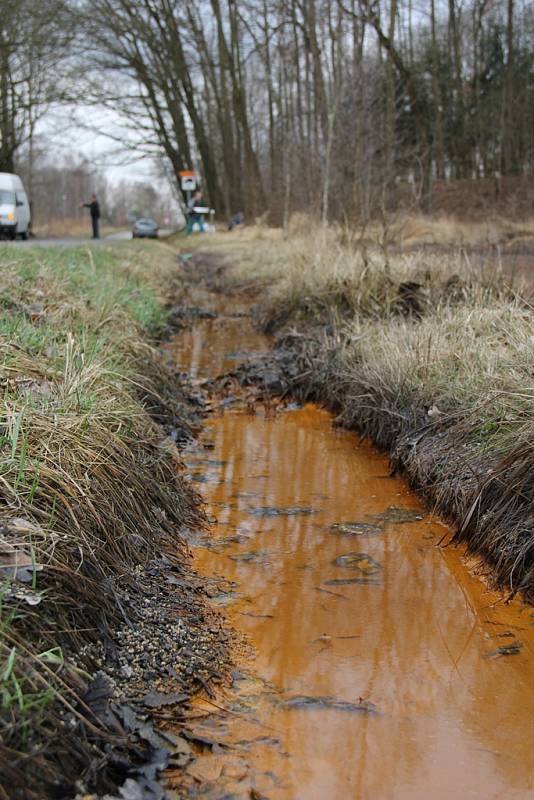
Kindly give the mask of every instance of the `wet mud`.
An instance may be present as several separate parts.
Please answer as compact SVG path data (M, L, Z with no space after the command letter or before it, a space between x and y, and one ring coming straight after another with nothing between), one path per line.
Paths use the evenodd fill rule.
M534 697L531 691L534 625L531 609L515 601L507 605L465 561L458 549L438 546L450 533L441 521L427 512L402 479L390 475L388 459L352 433L333 427L331 414L313 405L273 407L225 398L224 404L215 400L201 439L185 451L187 467L206 503L212 522L209 532L191 532L190 541L196 568L211 579L225 579L212 601L247 642L237 654L232 686L217 696L196 700L185 733L194 746L183 774L168 777L182 797L322 800L326 798L531 798L534 790ZM176 367L198 381L235 368L234 354L264 349L269 343L243 318L201 319L171 342L166 349Z

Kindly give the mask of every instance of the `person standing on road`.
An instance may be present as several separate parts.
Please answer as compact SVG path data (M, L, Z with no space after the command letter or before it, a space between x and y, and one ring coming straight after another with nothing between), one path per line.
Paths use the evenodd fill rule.
M188 203L187 208L187 235L192 234L195 222L199 224L200 232L204 232L204 224L202 215L194 211L196 207L202 206L203 198L200 190L194 193L194 195Z
M85 207L90 209L91 220L92 224L93 239L99 239L99 233L100 207L95 194L91 195L91 201L87 203L81 203L79 207Z

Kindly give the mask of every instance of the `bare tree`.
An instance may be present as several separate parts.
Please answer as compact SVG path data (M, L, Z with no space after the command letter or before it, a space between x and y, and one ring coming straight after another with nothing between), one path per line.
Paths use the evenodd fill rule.
M411 0L201 0L194 4L176 0L92 0L86 5L85 30L91 42L98 86L94 101L120 111L132 130L139 152L164 153L176 176L184 166L199 166L212 203L223 211L244 210L252 216L267 210L272 220L280 222L296 210L307 210L325 219L382 214L415 201L430 209L435 181L530 174L534 158L534 8L513 0L436 0L417 5Z
M58 74L59 68L65 61L69 53L74 34L67 8L63 0L42 0L38 5L28 0L3 0L0 18L0 170L11 172L15 170L17 152L23 144L29 143L31 155L35 126L53 103L61 99L67 89L65 83Z

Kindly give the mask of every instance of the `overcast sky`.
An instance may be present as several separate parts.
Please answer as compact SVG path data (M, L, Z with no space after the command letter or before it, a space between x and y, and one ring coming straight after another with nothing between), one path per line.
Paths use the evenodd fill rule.
M155 160L147 156L141 157L105 134L109 133L111 137L126 140L126 134L118 116L109 111L100 112L80 106L75 108L61 107L50 112L43 120L37 133L51 150L50 155L60 160L70 154L83 156L112 182L117 183L123 180L136 181L153 180L157 174ZM98 134L92 127L106 133Z

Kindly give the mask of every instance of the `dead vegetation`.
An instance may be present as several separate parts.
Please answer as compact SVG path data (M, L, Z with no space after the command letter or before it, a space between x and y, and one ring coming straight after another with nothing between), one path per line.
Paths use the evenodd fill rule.
M489 214L477 221L460 219L455 214L441 214L433 216L426 216L422 214L401 214L388 225L386 233L389 244L403 246L437 245L458 248L480 248L497 247L508 248L512 245L532 246L534 242L534 220L530 217L519 221L510 218ZM375 223L370 229L371 239L376 242L384 235L384 227Z
M291 322L320 321L326 324L337 324L343 320L423 316L438 308L464 305L484 307L495 301L514 297L516 290L504 277L500 269L490 268L482 269L471 261L467 253L439 254L420 251L413 253L392 252L390 248L375 243L371 246L354 234L350 236L335 228L319 229L312 235L303 233L302 223L274 247L271 242L261 239L237 250L237 258L228 278L239 284L253 282L269 287L269 291L263 294L261 308L261 326L268 331L274 331Z
M175 258L166 249L125 246L112 249L4 250L0 286L0 370L3 398L0 416L0 700L0 797L72 796L74 781L88 774L91 760L103 757L105 744L120 739L121 733L109 730L82 699L96 665L86 653L88 644L109 638L111 627L135 617L135 608L125 610L119 598L126 589L135 593L138 580L134 571L170 543L180 553L179 526L204 524L196 496L182 476L181 461L174 442L154 420L150 411L187 429L191 420L184 417L185 400L174 385L172 399L167 375L146 336L164 323L161 297L155 287L175 280Z

